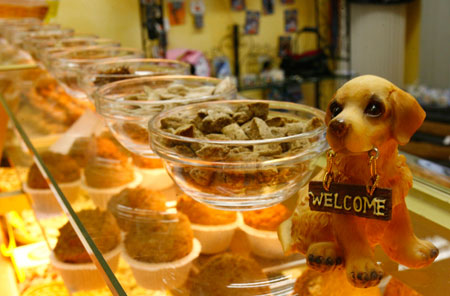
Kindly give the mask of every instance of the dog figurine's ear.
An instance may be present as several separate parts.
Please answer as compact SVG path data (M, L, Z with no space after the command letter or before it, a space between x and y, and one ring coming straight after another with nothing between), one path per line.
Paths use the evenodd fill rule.
M393 128L392 132L394 137L401 146L408 143L411 137L422 124L425 118L426 114L420 105L412 95L396 87L394 91L390 94L389 99L390 99L393 113Z

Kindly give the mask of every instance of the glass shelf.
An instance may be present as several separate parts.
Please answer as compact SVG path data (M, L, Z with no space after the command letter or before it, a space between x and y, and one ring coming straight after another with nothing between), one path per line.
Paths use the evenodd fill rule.
M73 124L82 116L79 109L91 111L92 105L69 101L74 110L67 109L51 114L57 104L49 105L53 108L47 109L36 92L37 83L53 84L45 74L36 82L35 75L27 75L27 71L44 71L39 69L28 69L23 71L20 91L13 96L0 95L1 104L8 114L14 133L8 143L17 143L6 148L7 155L16 169L27 171L34 161L37 165L39 170L46 178L51 191L47 197L55 200L61 209L56 213L44 214L34 211L50 251L54 248L58 228L68 221L72 227L95 266L101 274L104 285L97 293L107 293L107 286L113 295L188 295L190 286L194 282L199 271L211 256L202 254L194 262L185 285L164 291L158 291L144 288L136 282L128 264L121 257L117 266L108 264L108 258L97 243L108 239L108 232L97 233L92 237L87 230L92 226L82 222L78 212L84 209L92 209L100 204L88 196L89 188L80 191L75 199L64 194L65 183L56 181L62 176L51 175L49 166L44 163L44 154L49 148L68 151L71 145L63 145L65 141L73 142L81 135L76 133L67 137L67 131L72 132ZM425 270L409 270L389 260L381 252L377 252L377 258L385 267L385 271L390 275L425 295L437 295L449 288L445 278L450 265L450 218L450 192L448 187L444 187L426 179L423 174L415 177L414 186L407 199L416 233L419 237L431 239L441 248L441 258ZM302 255L296 255L275 259L262 258L251 253L251 246L244 231L236 230L228 249L231 253L247 256L258 262L262 270L271 282L272 295L288 295L292 293L295 280L306 269L306 262ZM102 127L103 123L92 111L85 113L87 123ZM98 138L102 141L113 141L106 133L98 132L91 138ZM283 203L292 210L296 203L296 195ZM407 156L410 164L417 163L417 158ZM117 145L115 152L128 154ZM26 174L22 174L22 183L27 185ZM380 286L383 290L389 278L388 276ZM319 164L317 171L326 164L323 159ZM54 117L58 113L62 117Z

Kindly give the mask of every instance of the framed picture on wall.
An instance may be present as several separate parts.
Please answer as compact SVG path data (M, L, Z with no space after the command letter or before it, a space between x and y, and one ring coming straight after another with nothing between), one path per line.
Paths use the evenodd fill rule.
M253 11L247 10L246 13L245 32L245 34L254 35L254 34L258 34L259 28L259 24L260 12L258 11Z
M290 54L292 51L291 44L291 40L292 40L291 36L279 36L278 52L278 56L281 57L283 57Z
M274 8L275 4L274 5L274 0L262 0L263 13L266 15L275 13L274 12Z
M235 11L241 11L245 10L246 7L245 0L231 0L231 9Z
M284 11L285 21L285 32L289 33L296 32L298 28L298 13L296 9L287 9Z

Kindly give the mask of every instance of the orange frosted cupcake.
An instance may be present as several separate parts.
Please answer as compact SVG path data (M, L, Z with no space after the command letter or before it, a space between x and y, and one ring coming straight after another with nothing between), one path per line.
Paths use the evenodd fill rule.
M254 254L262 257L274 259L277 258L281 258L285 255L278 237L277 230L279 225L290 217L292 213L289 209L282 204L278 204L274 206L264 209L246 212L242 212L243 220L240 227L246 234L250 244L251 250Z

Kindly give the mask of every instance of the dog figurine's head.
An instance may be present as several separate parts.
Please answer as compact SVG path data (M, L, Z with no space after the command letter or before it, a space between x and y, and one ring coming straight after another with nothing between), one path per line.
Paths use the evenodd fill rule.
M344 84L337 92L329 104L326 111L327 137L328 142L335 152L356 153L368 151L374 147L379 147L389 139L394 139L401 145L406 144L414 133L420 126L425 118L425 112L413 97L385 79L371 75L364 75L353 79Z

